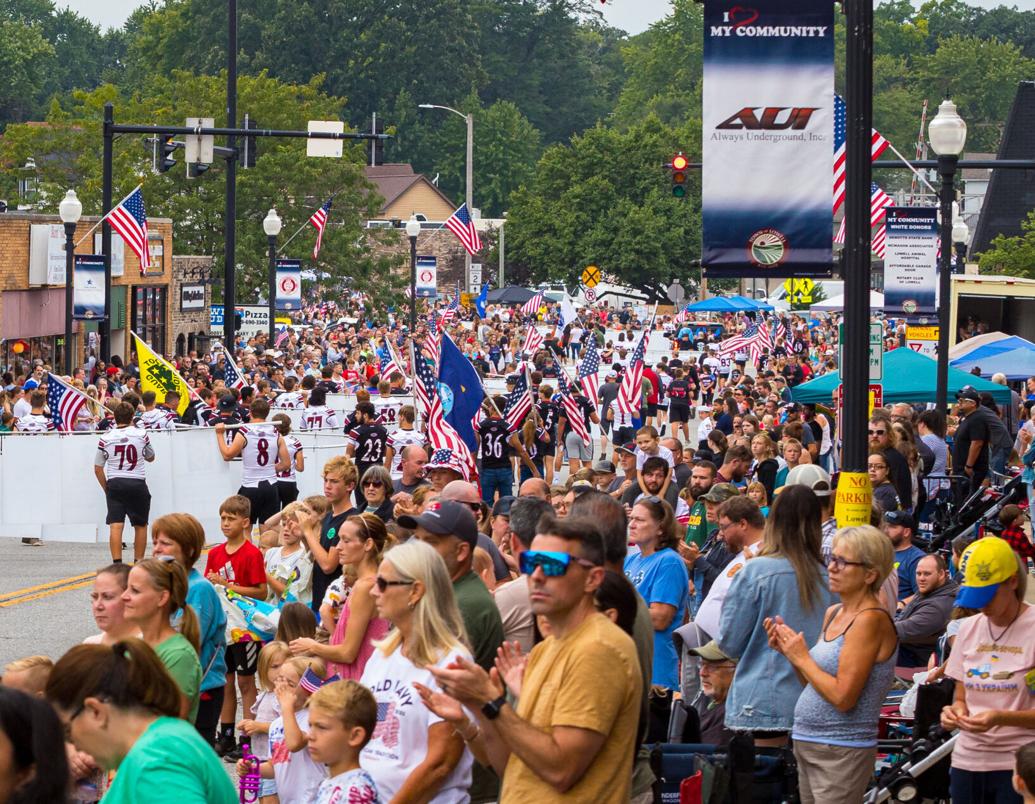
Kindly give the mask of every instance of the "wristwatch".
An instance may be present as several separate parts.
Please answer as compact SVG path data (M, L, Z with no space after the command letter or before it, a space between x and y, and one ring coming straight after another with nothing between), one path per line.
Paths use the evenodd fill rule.
M482 712L488 720L495 720L499 715L503 707L507 702L506 693L496 699L487 703L482 706Z

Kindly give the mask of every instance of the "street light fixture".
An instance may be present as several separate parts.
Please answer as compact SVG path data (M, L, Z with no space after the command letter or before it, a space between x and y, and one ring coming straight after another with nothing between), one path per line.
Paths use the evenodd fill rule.
M268 256L269 260L268 273L268 297L269 307L268 338L268 348L272 349L275 342L276 278L276 267L275 263L277 238L282 228L282 221L275 209L271 208L263 221L263 228L268 240Z
M405 232L410 241L410 337L414 337L416 326L416 256L417 238L421 230L421 225L414 212L405 225Z
M64 356L65 374L71 377L73 369L73 349L72 340L74 292L73 278L74 270L74 238L76 227L82 213L82 205L74 190L69 189L59 205L59 215L64 225L66 239L65 248L65 319Z
M954 179L958 161L966 143L967 127L952 100L946 99L941 103L937 114L929 125L928 137L932 148L938 156L938 172L941 178L939 198L940 204L940 231L941 249L939 263L939 332L938 344L936 405L939 410L947 411L948 405L947 391L949 356L949 339L951 296L951 256L953 240L953 203L955 199Z
M472 114L465 114L451 107L432 104L419 104L417 108L426 109L438 109L447 111L457 115L465 120L467 128L466 157L466 177L465 200L468 212L473 222L474 218L473 195L473 132L474 120ZM468 291L474 290L470 285L471 279L471 254L465 250L465 285Z
M955 273L960 274L964 274L968 246L970 237L970 231L968 226L962 218L957 218L953 225L952 234L956 258L956 268Z

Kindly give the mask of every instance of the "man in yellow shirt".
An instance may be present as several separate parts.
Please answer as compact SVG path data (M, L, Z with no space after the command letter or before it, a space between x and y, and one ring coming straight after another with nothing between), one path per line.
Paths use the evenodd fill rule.
M547 800L628 804L642 683L633 639L594 608L593 595L605 576L603 540L594 522L576 517L559 520L547 515L540 522L530 549L521 555L521 571L527 575L533 614L545 616L551 635L530 652L522 679L515 684L515 674L507 672L516 706L507 696L496 670L491 675L468 661L442 669L430 668L445 693L461 701L478 716L478 728L462 735L487 754L493 766L504 775L500 804Z

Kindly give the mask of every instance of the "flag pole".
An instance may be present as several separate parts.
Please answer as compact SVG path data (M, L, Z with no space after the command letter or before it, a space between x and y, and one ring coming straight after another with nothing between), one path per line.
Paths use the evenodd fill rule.
M302 225L288 238L277 247L277 256L282 255L287 245L291 242L310 224L309 222L312 216L311 214ZM336 191L328 198L328 202L332 202L334 198L345 188L341 188ZM317 212L323 206L322 204L317 208Z
M419 417L422 426L426 424L426 416L417 403L416 394L416 384L418 381L416 370L415 342L413 336L409 340L409 347L410 365L413 376L413 398L415 410ZM428 393L437 393L437 389L428 389Z
M77 247L89 237L107 218L113 211L119 207L132 195L142 188L142 183L139 184L116 205L113 207L106 213L76 242L75 246Z

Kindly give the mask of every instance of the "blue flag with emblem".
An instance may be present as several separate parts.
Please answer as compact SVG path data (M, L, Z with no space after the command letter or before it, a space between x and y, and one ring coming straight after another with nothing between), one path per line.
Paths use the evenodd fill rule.
M482 284L479 296L475 300L476 311L480 319L486 319L486 314L487 296L489 289L489 282L484 282Z
M442 337L439 373L440 395L444 390L442 386L448 387L449 393L442 396L444 418L457 432L474 454L478 448L478 440L474 431L473 420L481 405L484 398L484 392L481 381L474 367L447 334L443 332Z

